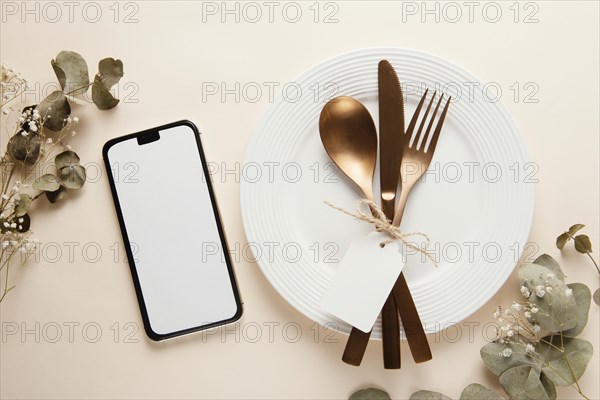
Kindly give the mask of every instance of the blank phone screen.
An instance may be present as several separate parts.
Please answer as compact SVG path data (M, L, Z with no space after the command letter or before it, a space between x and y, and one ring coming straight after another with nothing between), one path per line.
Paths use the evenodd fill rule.
M218 218L207 184L209 177L205 176L202 157L196 131L186 124L175 126L113 143L104 153L111 170L115 202L121 211L122 223L131 251L134 267L132 274L136 275L144 305L151 330L158 335L168 335L172 333L214 324L234 318L240 311L232 272L227 264L218 223Z

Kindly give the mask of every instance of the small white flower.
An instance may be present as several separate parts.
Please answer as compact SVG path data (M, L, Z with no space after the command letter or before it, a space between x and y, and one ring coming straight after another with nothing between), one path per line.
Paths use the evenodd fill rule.
M22 130L21 135L26 137L27 136L30 134L26 131L23 131Z
M71 136L75 136L76 135L76 131L73 130L71 133Z
M11 229L12 228L16 228L17 226L18 225L14 222L10 224Z
M500 312L498 309L494 312L493 316L496 320L497 319L500 317Z
M534 306L534 307L531 308L531 313L535 314L538 313L539 309L538 308Z
M49 138L45 141L49 144L53 143L53 139L51 138Z
M535 287L535 292L538 297L542 298L546 293L542 285L539 285Z
M19 218L18 221L19 223L23 223L24 221L24 219L23 218Z
M78 123L79 122L79 118L77 117L73 117L73 121L74 123Z
M518 302L513 302L512 306L511 307L512 309L516 311L520 311L522 308L521 304L517 303Z
M550 274L547 274L547 278L550 279L552 279L556 276L552 273L548 273Z
M545 288L547 289L545 289L547 293L551 293L553 290L553 288L549 286L547 287Z
M8 200L9 197L7 196L9 195L3 194L2 197L4 200Z
M66 119L67 123L71 123L72 121L71 117L67 117Z
M7 228L10 226L8 222L5 221L3 224L4 227Z
M520 288L521 293L525 298L529 298L531 294L527 287L523 286L521 286L521 290Z
M534 326L533 324L533 332L537 334L538 333L541 331L541 327L539 325L535 324Z
M567 288L564 293L567 298L570 298L573 294L573 290L571 288Z
M532 316L531 312L527 311L526 312L525 310L524 315L526 319L531 319Z
M7 109L3 109L2 112L4 115L8 115L9 114L9 110Z
M507 336L509 337L513 337L514 335L514 331L512 330L508 330L507 332Z
M505 348L501 353L503 357L508 358L512 355L512 349L508 348Z
M533 354L535 351L535 349L533 345L529 343L525 346L525 353L528 354Z

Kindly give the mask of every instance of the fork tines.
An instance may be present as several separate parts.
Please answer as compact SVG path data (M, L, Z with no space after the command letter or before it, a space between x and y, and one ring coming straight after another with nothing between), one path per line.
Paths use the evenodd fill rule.
M448 98L440 116L428 146L425 148L430 138L430 134L434 121L443 99L444 95L442 94L439 99L427 126L424 136L422 137L422 132L435 99L436 93L438 92L434 92L425 111L418 129L415 135L413 137L413 132L425 101L428 93L428 88L423 95L412 117L406 132L410 140L410 146L416 150L424 152L433 152L437 143L450 103L451 97Z

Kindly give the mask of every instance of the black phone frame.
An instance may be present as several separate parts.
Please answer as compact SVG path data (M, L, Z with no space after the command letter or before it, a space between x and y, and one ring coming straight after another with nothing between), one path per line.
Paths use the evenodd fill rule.
M155 341L159 341L236 322L241 318L243 311L243 306L230 256L229 248L227 242L221 219L200 137L200 133L195 124L188 120L181 120L172 123L111 139L104 144L102 151L103 158L123 240L132 277L145 330L148 337ZM188 328L181 330L164 334L156 333L151 326L142 290L137 272L129 238L125 224L108 155L109 149L116 144L136 138L141 145L158 139L159 131L170 129L178 126L186 126L191 128L194 133L198 149L198 154L200 158L206 181L224 255L237 308L235 314L230 318L212 323Z

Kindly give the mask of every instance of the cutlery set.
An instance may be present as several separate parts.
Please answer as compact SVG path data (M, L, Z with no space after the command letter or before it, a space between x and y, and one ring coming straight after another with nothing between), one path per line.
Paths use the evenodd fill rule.
M450 103L451 97L447 100L436 123L436 118L443 101L443 94L428 117L435 102L436 92L430 99L423 115L421 113L429 92L425 91L408 125L405 130L404 100L400 83L393 66L386 60L381 60L378 65L379 138L372 118L367 109L359 101L347 96L336 97L328 102L322 110L319 123L321 140L326 151L332 160L362 192L367 200L374 201L373 180L377 159L378 139L379 143L381 209L393 227L399 227L410 191L430 165ZM386 369L400 369L400 323L402 323L413 359L418 363L432 359L431 351L417 309L404 276L401 272L381 310L384 363ZM358 366L361 362L371 334L353 327L342 358L345 363ZM409 165L417 168L416 172L403 176L402 171L406 171ZM415 133L419 118L420 123Z

